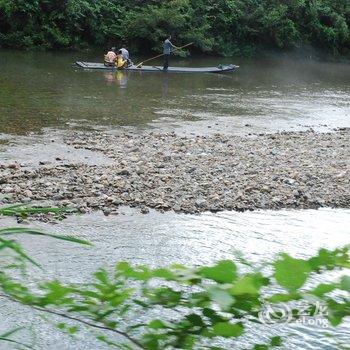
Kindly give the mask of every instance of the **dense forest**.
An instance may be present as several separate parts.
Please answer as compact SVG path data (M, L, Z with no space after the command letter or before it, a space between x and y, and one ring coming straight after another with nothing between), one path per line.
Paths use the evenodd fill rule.
M225 55L251 55L260 49L289 50L309 46L335 54L346 54L350 52L350 0L166 0L11 0L0 0L0 46L24 49L30 48L43 49L83 49L95 46L104 47L126 43L132 50L140 52L158 51L167 33L171 33L176 43L181 44L194 41L196 51Z

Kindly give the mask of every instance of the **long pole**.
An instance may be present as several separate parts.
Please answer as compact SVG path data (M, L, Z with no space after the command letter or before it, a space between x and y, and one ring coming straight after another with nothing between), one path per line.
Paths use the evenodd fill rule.
M137 68L141 68L142 65L146 62L148 62L154 59L164 56L165 54L163 53L148 59L136 65ZM177 48L174 49L173 52L179 50L180 50L193 44L195 43L192 42L190 43L185 45L181 47Z

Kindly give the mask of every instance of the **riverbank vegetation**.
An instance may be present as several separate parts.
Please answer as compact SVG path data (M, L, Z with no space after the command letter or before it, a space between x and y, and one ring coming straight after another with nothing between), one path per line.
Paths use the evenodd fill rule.
M161 1L155 0L144 1L140 0L67 0L63 1L43 0L0 0L0 46L24 49L30 48L51 49L80 49L94 46L103 47L125 43L135 52L159 51L162 42L168 33L172 33L177 44L195 41L195 49L199 52L226 55L253 55L258 49L269 49L288 50L310 46L335 54L347 54L350 49L350 2L342 0L290 0L286 1L268 0L178 0Z
M24 272L28 264L38 264L26 254L18 240L24 234L46 236L81 244L88 243L72 237L48 235L39 231L24 227L20 228L4 228L0 230L0 255L7 258L0 260L0 300L16 307L29 307L35 312L51 315L58 328L70 336L88 327L98 340L112 348L125 349L230 349L240 341L248 349L270 349L283 344L283 337L276 335L260 344L255 344L243 337L256 331L256 327L307 321L326 321L329 327L340 325L349 314L350 277L337 275L337 280L318 283L326 271L337 270L343 272L350 267L349 247L332 250L321 249L315 256L308 259L297 259L282 253L272 262L260 265L252 264L237 253L234 260L222 260L210 266L188 267L178 264L163 268L151 268L147 266L133 266L124 262L117 263L113 271L100 269L95 272L91 282L80 284L68 284L57 281L44 281L36 286L28 280ZM17 337L22 328L13 328L0 335L0 341L24 348L35 348L35 344ZM13 252L11 261L8 254L9 250ZM19 268L23 274L17 274ZM301 311L299 303L303 303Z

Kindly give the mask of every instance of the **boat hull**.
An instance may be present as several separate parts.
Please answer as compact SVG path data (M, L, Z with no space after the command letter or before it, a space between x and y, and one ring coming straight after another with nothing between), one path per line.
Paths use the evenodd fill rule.
M238 68L238 66L232 65L220 65L217 67L204 67L200 68L180 67L169 67L168 70L164 71L162 66L142 66L138 67L134 65L128 67L122 70L125 71L130 71L151 72L174 73L217 73L232 72ZM77 60L76 65L83 69L104 70L110 70L114 71L118 68L106 66L102 63L94 63L78 61Z

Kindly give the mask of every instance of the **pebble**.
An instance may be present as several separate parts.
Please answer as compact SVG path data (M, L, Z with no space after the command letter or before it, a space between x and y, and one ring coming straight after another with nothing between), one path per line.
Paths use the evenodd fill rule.
M221 135L205 136L193 135L185 137L170 133L140 132L111 135L102 131L90 132L68 132L64 142L77 149L89 149L108 156L113 162L107 165L89 165L80 160L67 165L38 159L39 165L46 165L34 169L24 168L15 162L10 166L0 166L0 203L24 203L53 200L53 204L75 208L84 213L100 209L106 215L117 213L117 208L122 205L137 207L145 214L152 208L162 211L167 210L188 213L199 213L204 211L272 209L290 208L339 207L350 207L349 163L350 159L350 130L346 129L330 133L298 132L283 132L272 135L256 135L252 137Z

